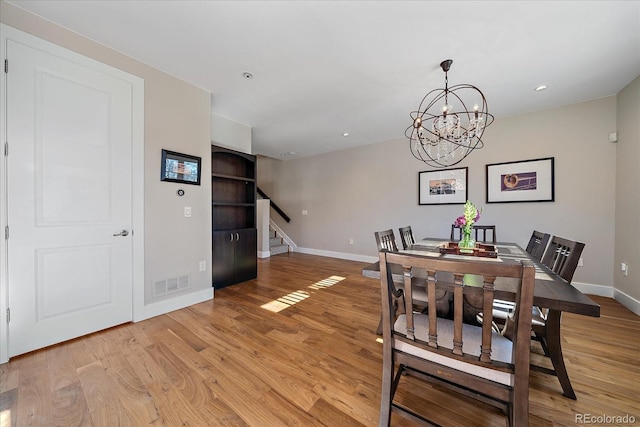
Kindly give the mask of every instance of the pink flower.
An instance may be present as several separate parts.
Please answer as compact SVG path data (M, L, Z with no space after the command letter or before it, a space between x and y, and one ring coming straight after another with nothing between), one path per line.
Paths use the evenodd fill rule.
M464 216L460 216L455 220L454 225L459 226L463 226L466 224L466 220Z

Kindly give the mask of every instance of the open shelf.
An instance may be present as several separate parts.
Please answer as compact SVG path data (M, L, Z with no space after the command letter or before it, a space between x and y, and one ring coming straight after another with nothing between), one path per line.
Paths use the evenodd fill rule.
M251 203L255 204L255 196L256 190L255 181L250 181L238 179L230 179L226 177L212 176L212 202L217 203Z
M212 211L213 221L216 225L214 231L255 228L255 217L253 213L255 210L255 205L236 206L232 205L214 205Z
M245 153L238 153L231 150L227 152L217 150L213 156L212 154L211 168L213 174L222 175L226 175L232 177L237 177L241 179L251 179L255 180L255 159L248 158L242 155ZM254 156L246 155L252 157Z

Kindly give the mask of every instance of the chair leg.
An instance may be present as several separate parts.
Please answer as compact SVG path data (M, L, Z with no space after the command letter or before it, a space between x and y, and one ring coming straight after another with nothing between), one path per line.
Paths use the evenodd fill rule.
M514 384L512 392L512 401L508 406L508 423L510 427L528 427L529 417L529 385L528 383L529 369L524 369L521 374L516 374L516 378Z
M382 316L381 316L378 327L377 326L376 333L378 335L382 335L383 333L383 332L382 328L383 320Z
M385 354L383 358L382 387L379 420L379 427L388 427L390 424L391 412L391 408L393 396L392 390L393 384L393 375L394 363L392 355Z
M535 340L539 342L541 346L546 357L550 357L549 350L547 344L546 337L542 334L538 332L535 332Z
M508 410L508 425L511 427L527 427L528 425L529 412L528 409L528 402L523 402L516 400L511 406Z

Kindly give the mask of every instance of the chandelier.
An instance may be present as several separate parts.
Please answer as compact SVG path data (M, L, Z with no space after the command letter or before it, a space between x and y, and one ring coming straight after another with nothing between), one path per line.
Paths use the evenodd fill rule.
M485 128L493 122L494 118L488 111L485 96L477 87L469 84L460 84L448 87L448 72L453 61L450 59L443 61L440 65L445 74L445 89L435 89L426 94L416 111L411 112L412 124L405 130L405 136L410 140L410 148L414 157L435 168L453 166L461 161L474 150L483 148L482 136ZM473 103L473 108L469 109L466 103Z

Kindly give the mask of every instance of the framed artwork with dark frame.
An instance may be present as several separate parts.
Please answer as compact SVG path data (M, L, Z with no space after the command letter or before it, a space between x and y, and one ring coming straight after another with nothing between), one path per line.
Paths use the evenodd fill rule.
M450 204L464 204L468 197L468 167L460 168L419 172L419 205Z
M486 164L486 203L535 202L555 201L554 181L554 157L490 164Z
M164 181L196 185L200 185L201 165L201 158L199 157L162 149L161 164L161 181Z

